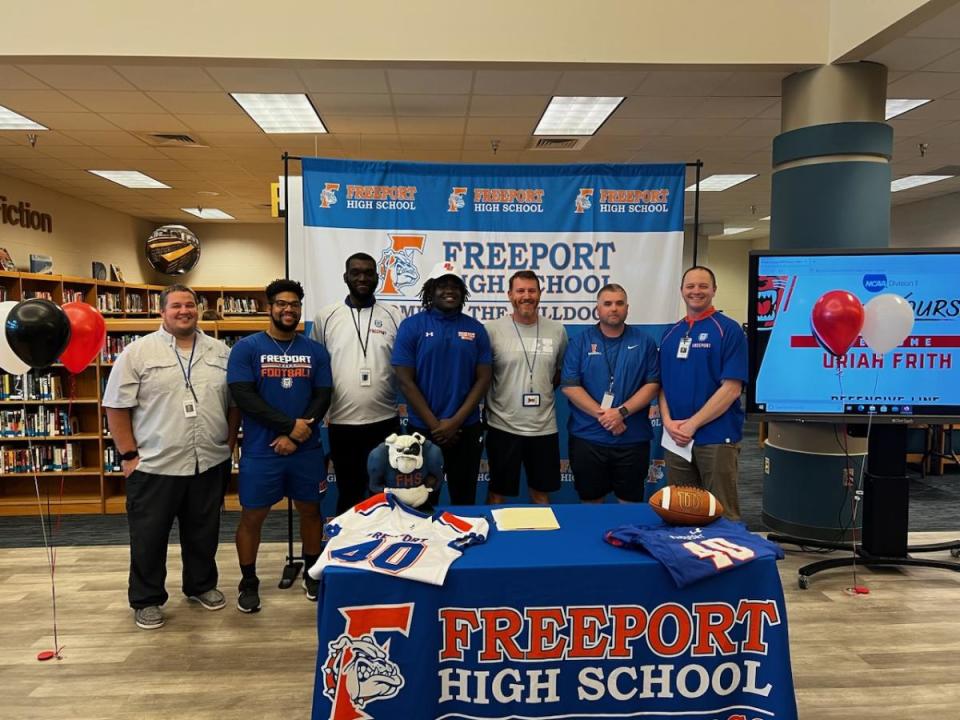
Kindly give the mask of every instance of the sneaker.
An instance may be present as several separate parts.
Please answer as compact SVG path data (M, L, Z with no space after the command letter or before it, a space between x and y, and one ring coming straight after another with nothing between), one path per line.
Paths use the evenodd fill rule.
M159 606L148 606L150 607L139 608L135 610L135 622L138 627L146 630L157 629L163 626L165 621L162 611Z
M213 611L225 608L226 602L224 595L218 589L212 589L198 595L188 596L188 600L200 603L205 609Z
M307 599L311 601L317 601L319 588L319 581L312 578L306 571L303 576L303 581L302 586L305 591Z
M245 613L254 613L259 611L261 607L258 590L259 586L259 578L253 578L251 579L242 579L238 587L239 593L237 603L238 610Z

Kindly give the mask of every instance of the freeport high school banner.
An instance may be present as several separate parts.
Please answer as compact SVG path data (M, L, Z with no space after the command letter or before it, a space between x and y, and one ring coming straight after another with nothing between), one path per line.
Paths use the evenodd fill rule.
M376 297L397 306L405 317L421 309L418 293L432 267L441 260L458 263L471 295L465 310L484 323L510 310L506 294L508 277L517 270L532 270L541 277L543 315L570 325L595 323L596 294L605 283L618 282L630 295L630 324L660 326L676 321L683 238L683 201L685 170L684 165L449 165L350 161L309 158L303 160L302 212L290 202L290 275L304 284L306 295L305 319L311 319L322 305L343 299L346 292L342 278L345 257L363 251L377 259L381 278ZM297 190L291 183L291 201Z

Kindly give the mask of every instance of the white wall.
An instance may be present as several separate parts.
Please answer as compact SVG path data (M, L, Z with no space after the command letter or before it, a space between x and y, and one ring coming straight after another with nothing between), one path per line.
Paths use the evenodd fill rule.
M894 206L891 210L891 247L921 247L960 246L960 193L952 193L912 203Z
M53 191L18 179L0 175L0 195L5 197L8 204L18 205L21 201L30 203L31 209L52 215L54 232L48 233L26 229L16 225L0 224L0 246L8 250L20 270L29 271L29 254L44 254L52 257L54 273L91 278L91 262L97 260L108 266L112 262L120 267L127 282L155 282L156 275L146 262L143 253L143 244L154 227L152 223Z
M284 277L285 265L283 230L283 222L268 224L210 223L184 223L199 237L201 244L201 256L198 265L190 272L180 277L180 281L190 285L207 286L213 285L264 286L274 279Z

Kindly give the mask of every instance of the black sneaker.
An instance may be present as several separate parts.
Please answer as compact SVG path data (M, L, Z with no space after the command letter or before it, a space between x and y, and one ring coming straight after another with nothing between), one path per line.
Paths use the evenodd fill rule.
M242 579L238 587L239 591L237 606L238 610L245 613L254 613L259 611L261 607L259 594L258 590L259 586L259 578Z
M303 574L303 580L302 587L304 588L307 599L311 601L317 601L319 588L319 581L314 579L306 572Z

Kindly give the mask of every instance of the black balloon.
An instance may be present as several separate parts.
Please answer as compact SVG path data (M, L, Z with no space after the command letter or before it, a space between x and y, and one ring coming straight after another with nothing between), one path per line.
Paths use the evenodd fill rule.
M69 343L71 331L69 320L63 310L53 302L42 299L31 299L19 303L10 312L7 318L5 331L8 343L16 355L32 368L44 368L57 361Z

